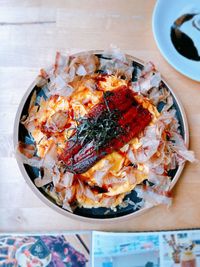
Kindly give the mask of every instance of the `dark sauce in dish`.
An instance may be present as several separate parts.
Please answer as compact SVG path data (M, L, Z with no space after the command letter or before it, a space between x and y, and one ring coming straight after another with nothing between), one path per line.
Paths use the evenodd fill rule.
M191 60L200 61L200 56L198 53L198 49L196 48L194 43L192 39L187 35L181 31L180 27L187 21L192 20L196 15L200 15L198 14L184 14L175 21L171 27L171 40L176 50L183 56ZM193 21L192 26L196 28L199 32L200 30Z

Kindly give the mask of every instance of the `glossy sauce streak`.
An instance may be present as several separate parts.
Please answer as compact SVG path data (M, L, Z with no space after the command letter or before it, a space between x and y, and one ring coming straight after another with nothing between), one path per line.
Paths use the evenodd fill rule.
M171 40L176 50L183 56L191 60L200 61L200 55L198 54L198 50L195 46L194 42L193 41L189 36L182 32L180 28L185 22L193 19L197 14L185 14L183 15L177 19L171 27ZM193 28L194 27L199 31L198 27L196 26L194 22L192 24ZM200 31L199 33L199 38L200 36Z

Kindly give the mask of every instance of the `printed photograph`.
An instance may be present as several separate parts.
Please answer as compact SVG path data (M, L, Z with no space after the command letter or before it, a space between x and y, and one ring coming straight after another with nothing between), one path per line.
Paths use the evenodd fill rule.
M95 267L156 267L160 267L159 252L159 239L158 235L150 234L144 234L137 235L129 233L112 234L106 233L93 233L93 262Z
M162 234L161 239L162 239L161 244L162 244L161 253L161 262L163 267L200 267L200 235L199 231L186 231L188 232L183 232Z
M75 234L53 235L40 235L26 236L8 235L0 236L0 267L47 267L90 267L90 239L91 237L89 233L77 233Z

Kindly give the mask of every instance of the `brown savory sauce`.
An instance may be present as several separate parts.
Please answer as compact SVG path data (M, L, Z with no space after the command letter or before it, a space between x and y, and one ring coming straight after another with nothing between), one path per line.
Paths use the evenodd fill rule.
M176 50L183 56L191 60L200 61L200 54L199 56L198 51L197 47L195 47L194 41L187 35L183 32L181 31L180 27L186 22L192 20L196 15L200 15L198 14L185 14L183 15L177 19L171 27L171 40ZM195 27L197 31L200 31L200 29L197 26L193 20L192 26ZM200 32L199 33L199 38L200 36Z

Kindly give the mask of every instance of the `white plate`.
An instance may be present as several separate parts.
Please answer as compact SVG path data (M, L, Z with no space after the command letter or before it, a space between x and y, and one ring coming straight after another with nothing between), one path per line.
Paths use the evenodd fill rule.
M196 61L188 59L177 52L173 45L171 41L170 35L171 27L176 19L177 19L182 15L189 13L196 12L200 13L200 0L157 0L157 2L154 9L152 23L153 32L155 40L160 51L165 58L168 62L170 64L177 70L186 76L196 81L200 81L200 61ZM198 32L197 37L199 36L199 42L200 40L200 31L196 31Z

